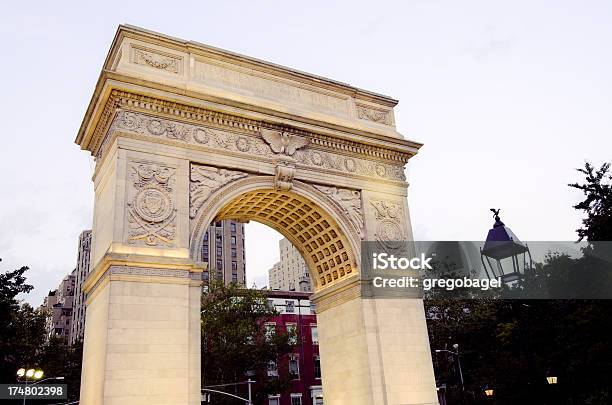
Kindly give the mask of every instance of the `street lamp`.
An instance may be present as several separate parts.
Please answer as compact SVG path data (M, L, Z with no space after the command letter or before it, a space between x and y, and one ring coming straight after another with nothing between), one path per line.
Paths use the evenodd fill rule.
M42 370L38 369L30 369L20 368L17 372L18 381L20 377L21 378L25 377L24 380L27 384L28 379L34 380L38 380L43 377L44 373Z
M554 376L550 376L546 377L546 378L549 385L557 384L557 381L558 377Z
M528 246L519 240L516 236L501 220L499 216L500 209L490 209L494 214L495 222L492 229L489 230L484 246L480 250L482 263L486 274L489 279L495 279L500 278L503 283L512 283L522 278L524 274L532 269L532 259Z
M488 397L492 397L494 394L494 390L491 388L486 388L484 391L485 395Z
M19 378L24 378L25 387L27 388L28 380L39 380L43 377L44 373L41 369L35 369L29 368L31 369L20 368L17 372L18 381L20 381ZM27 390L25 388L24 391L23 404L27 403L26 402L26 394ZM37 383L33 383L33 385Z
M437 353L446 352L454 355L457 356L457 360L458 364L460 379L462 387L462 391L465 391L463 374L460 360L459 351L458 352L459 345L454 343L453 347L456 351L454 352L449 350L443 349L438 349L434 351Z

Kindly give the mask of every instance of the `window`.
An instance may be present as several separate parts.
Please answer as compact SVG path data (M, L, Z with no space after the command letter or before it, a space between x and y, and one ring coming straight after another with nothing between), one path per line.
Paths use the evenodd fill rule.
M218 260L217 261L216 263L217 267L216 265L217 270L222 270L223 266L222 261Z
M267 299L267 304L269 309L275 309L274 302L272 299Z
M219 228L222 227L222 223L221 221L217 221L215 225L218 229Z
M231 232L236 232L236 223L232 222L231 224L230 222L230 226Z
M231 247L231 257L237 257L237 251L235 246Z
M314 355L314 376L316 379L320 379L321 377L320 357L321 356L316 355L315 357Z
M236 238L235 236L231 236L231 245L236 245Z
M302 397L300 393L297 394L293 393L291 395L291 405L302 405Z
M289 360L289 374L295 379L299 379L299 366L298 355L290 355Z
M207 242L209 237L208 232L209 231L205 232L204 239L205 242Z
M278 371L276 362L272 361L269 361L267 369L267 375L270 376L278 376Z
M220 255L221 257L223 253L222 250L222 246L217 246L216 249L216 255L220 257Z
M233 271L237 271L237 263L236 261L232 261L231 267Z
M292 323L288 323L286 326L288 335L289 335L289 344L293 345L297 345L297 324Z
M276 330L276 325L273 323L266 323L265 326L265 336L266 340L270 340L274 337Z
M286 312L289 313L294 313L295 311L295 302L292 300L287 300L285 301L286 305Z
M206 262L208 262L209 256L209 248L208 243L205 243L203 246L203 260Z
M318 333L317 326L315 325L311 325L311 334L312 344L314 345L318 345Z
M312 314L316 314L316 309L315 304L316 303L312 302L310 304L310 313Z
M280 397L278 396L270 396L268 400L268 405L280 405Z
M236 273L232 273L232 281L233 283L237 283L238 279L237 275Z

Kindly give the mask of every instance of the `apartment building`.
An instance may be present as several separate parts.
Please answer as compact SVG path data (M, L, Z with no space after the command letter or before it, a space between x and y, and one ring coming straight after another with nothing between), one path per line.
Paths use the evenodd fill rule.
M311 292L312 290L309 272L305 262L298 250L284 237L279 243L280 260L269 270L269 285L272 290L288 291Z

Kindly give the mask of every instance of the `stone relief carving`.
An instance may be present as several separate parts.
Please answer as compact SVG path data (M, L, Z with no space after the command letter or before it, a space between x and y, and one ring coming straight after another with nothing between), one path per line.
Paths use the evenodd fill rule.
M214 191L231 182L248 176L248 174L243 172L227 170L208 166L192 165L190 177L190 217L195 218L197 212Z
M139 47L132 46L132 62L136 64L148 66L161 70L173 73L180 73L180 64L183 58L162 54L155 51Z
M357 105L357 112L358 118L388 125L390 124L389 119L389 115L388 111L381 110L367 107L362 105Z
M371 176L383 179L399 181L406 181L403 165L396 165L339 154L308 147L308 138L273 130L261 128L261 138L245 134L240 134L219 129L177 122L140 113L121 110L117 114L109 131L118 129L156 137L160 137L216 149L275 159L281 156L295 159L296 167L300 165L331 170L349 174ZM99 157L104 153L101 147ZM275 153L274 148L279 151Z
M355 158L313 149L297 150L294 156L297 162L308 166L334 170L340 172L359 175L374 176L378 178L401 181L406 181L403 166L398 166L362 159Z
M176 210L173 199L173 188L175 169L159 164L151 163L131 162L130 167L133 183L134 196L128 204L128 243L135 244L143 243L149 246L172 246L176 236Z
M353 190L334 187L330 187L318 185L314 185L314 187L329 197L337 204L338 204L356 228L360 237L363 237L363 230L364 220L363 216L361 192L357 190Z
M293 181L295 173L295 165L288 161L281 160L276 163L275 170L275 174L274 183L275 189L284 190L290 190L293 185Z
M275 153L288 156L293 156L298 149L305 147L309 143L307 138L285 132L268 129L262 127L260 131L263 138L270 146Z
M405 239L405 235L402 227L403 221L403 209L400 203L391 201L371 199L371 204L375 209L374 213L377 224L375 234L375 238L385 248L391 250L398 249L401 245L401 241Z

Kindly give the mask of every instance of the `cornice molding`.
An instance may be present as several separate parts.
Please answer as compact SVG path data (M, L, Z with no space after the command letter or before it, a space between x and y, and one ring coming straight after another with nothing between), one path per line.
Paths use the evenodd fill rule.
M310 140L311 148L384 162L397 165L403 165L416 153L406 146L386 147L368 144L361 142L342 139L287 126L260 121L202 108L119 90L112 90L102 112L93 136L86 148L99 158L103 155L102 147L106 139L111 136L111 123L118 110L136 111L186 123L251 135L260 136L261 127L306 137Z

